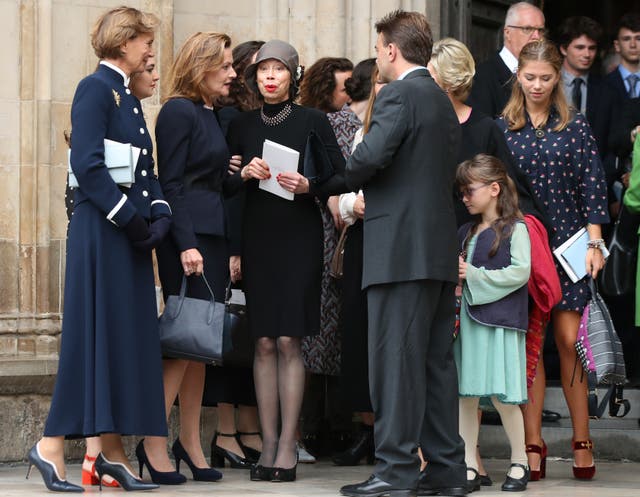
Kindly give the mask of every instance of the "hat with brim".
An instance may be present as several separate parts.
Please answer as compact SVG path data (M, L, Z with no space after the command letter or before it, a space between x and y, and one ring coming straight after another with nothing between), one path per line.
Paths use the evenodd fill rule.
M257 53L255 63L248 66L245 72L245 82L251 90L259 94L256 78L257 67L260 62L270 59L275 59L283 63L287 68L291 76L291 84L296 88L300 77L299 64L299 57L297 52L293 46L286 42L281 40L270 40L263 45Z

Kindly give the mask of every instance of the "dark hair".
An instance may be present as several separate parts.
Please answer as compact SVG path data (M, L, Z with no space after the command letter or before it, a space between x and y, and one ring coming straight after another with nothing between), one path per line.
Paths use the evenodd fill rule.
M411 63L427 66L431 56L433 44L433 38L429 23L424 15L418 12L408 12L401 10L397 10L388 14L377 22L375 25L376 32L383 35L385 46L391 43L395 44L398 48L405 60Z
M497 210L498 218L493 222L492 227L497 235L489 253L491 257L495 255L502 240L508 237L512 234L515 222L524 218L518 206L518 196L516 187L514 182L508 174L505 166L501 160L488 154L477 154L476 156L459 164L456 171L456 183L459 188L467 186L476 181L488 185L497 182L501 189L497 200ZM469 233L465 245L476 231L479 223L476 222Z
M603 31L599 23L589 17L583 16L573 16L564 20L558 28L556 36L556 40L559 45L566 48L575 39L584 35L598 44L601 42Z
M371 79L373 71L376 65L376 58L370 58L360 62L354 67L352 76L345 81L345 85L346 91L352 101L358 102L367 100L370 94L372 86L371 83Z
M231 83L228 97L221 97L216 103L218 107L231 106L236 107L242 112L257 109L262 105L258 95L246 84L244 74L247 67L251 64L251 60L254 54L264 45L265 41L257 41L256 40L243 42L232 49L233 61L233 67L237 76Z
M304 78L300 86L300 93L299 102L303 106L315 108L327 113L339 110L332 107L333 93L336 87L335 72L345 72L353 70L353 64L349 59L343 58L332 58L326 57L318 59L312 66L305 70Z
M632 12L628 12L621 17L618 22L615 29L615 40L619 35L620 30L624 28L629 30L633 32L640 32L640 13Z

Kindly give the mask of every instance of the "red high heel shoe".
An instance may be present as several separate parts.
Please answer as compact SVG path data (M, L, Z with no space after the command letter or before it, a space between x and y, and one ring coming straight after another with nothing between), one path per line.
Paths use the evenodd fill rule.
M545 442L542 439L542 446L531 444L526 445L526 453L535 453L540 455L540 466L538 470L530 469L529 481L538 481L546 477L546 461L548 450Z
M585 467L578 467L573 464L573 472L575 479L590 480L594 477L596 471L595 462L593 462L592 465ZM578 450L587 450L591 452L593 451L593 444L591 440L582 441L578 441L572 440L572 449L574 452Z
M97 473L95 469L95 462L96 458L85 454L82 470L82 485L90 485L94 486L99 485L100 481L98 477ZM109 477L104 477L101 485L108 487L120 487L116 480ZM90 465L90 470L85 469L85 464Z

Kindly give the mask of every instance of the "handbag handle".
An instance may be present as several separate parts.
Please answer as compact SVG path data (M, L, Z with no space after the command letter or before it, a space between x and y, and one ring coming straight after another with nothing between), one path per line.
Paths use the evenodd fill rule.
M201 274L201 276L210 294L210 303L209 307L207 320L207 324L211 324L213 320L214 315L214 311L215 297L210 285L207 280L203 271ZM179 297L179 304L176 310L176 314L170 317L175 320L181 311L184 301L186 295L187 285L187 278L185 274L183 274L180 290Z

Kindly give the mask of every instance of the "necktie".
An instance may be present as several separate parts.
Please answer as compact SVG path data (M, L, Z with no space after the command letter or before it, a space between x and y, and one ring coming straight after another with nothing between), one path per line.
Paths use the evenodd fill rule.
M636 75L634 74L630 74L626 79L629 85L629 89L628 92L629 98L636 98L638 95L636 89L636 85L640 78Z
M584 81L580 78L575 78L572 83L573 84L572 97L573 104L575 108L579 111L581 111L582 97L582 92L581 88Z

